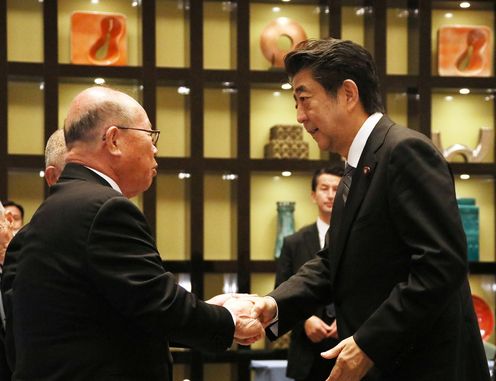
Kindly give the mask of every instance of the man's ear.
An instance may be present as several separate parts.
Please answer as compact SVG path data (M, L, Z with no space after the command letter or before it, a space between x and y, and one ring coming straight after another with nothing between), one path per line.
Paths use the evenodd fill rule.
M119 131L117 127L113 126L110 126L106 131L104 135L104 143L106 148L111 155L120 155L119 140Z
M57 167L51 165L45 168L45 179L49 187L53 185L57 182L61 172Z
M358 87L354 81L350 79L346 79L343 83L342 88L343 88L346 102L347 108L351 110L352 109L360 102L359 93Z

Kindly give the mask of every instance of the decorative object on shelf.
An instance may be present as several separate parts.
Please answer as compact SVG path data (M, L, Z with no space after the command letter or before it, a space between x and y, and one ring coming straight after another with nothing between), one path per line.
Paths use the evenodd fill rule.
M456 25L452 26L443 26L438 31L438 72L440 76L471 76L488 77L492 75L492 32L490 28L486 26L463 26Z
M264 146L264 157L269 159L273 158L282 159L308 159L309 153L309 147L307 142L303 141L303 128L299 125L276 125L270 128L270 142Z
M226 273L228 274L224 274L224 279L222 291L224 294L231 293L237 293L238 291L238 285L237 274L235 273Z
M457 143L445 149L442 147L440 132L432 132L432 136L431 138L435 146L442 152L444 157L449 161L455 157L460 156L467 162L481 162L487 155L494 145L494 130L486 127L481 127L479 135L479 142L475 149L472 149L466 145Z
M286 17L279 17L269 22L262 32L260 38L260 47L265 58L271 63L273 68L283 68L283 60L286 53L295 48L298 43L307 39L306 33L300 24L293 20ZM288 39L291 47L287 50L279 47L285 41L281 39Z
M285 237L295 232L294 223L294 216L295 202L280 202L276 202L277 208L277 231L275 245L274 257L279 258L281 250L284 237Z
M71 17L71 62L75 64L87 64L109 66L127 65L127 39L126 16L118 13L96 12L74 12Z
M469 261L479 261L479 209L475 202L475 198L458 198L457 201L467 242L467 253Z
M488 340L492 333L494 329L495 320L494 319L494 313L489 305L482 297L472 294L472 299L480 330L481 336L484 341Z

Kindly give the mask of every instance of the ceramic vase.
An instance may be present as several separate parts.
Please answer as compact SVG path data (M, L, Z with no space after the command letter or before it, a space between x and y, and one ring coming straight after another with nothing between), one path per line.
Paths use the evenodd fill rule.
M277 202L277 230L274 254L275 258L279 258L283 242L284 237L291 234L295 232L294 223L294 216L295 202Z

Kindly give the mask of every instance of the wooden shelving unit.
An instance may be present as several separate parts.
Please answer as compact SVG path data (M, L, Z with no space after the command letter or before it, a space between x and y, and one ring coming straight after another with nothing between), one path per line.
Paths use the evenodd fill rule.
M43 141L59 126L60 85L67 82L87 81L95 76L140 86L141 101L153 125L162 130L169 127L157 124L158 103L157 90L160 86L186 84L192 90L188 100L189 154L182 157L158 157L160 173L173 173L185 171L191 174L188 187L189 222L187 238L189 251L184 260L166 260L165 267L175 273L191 273L192 292L205 297L205 278L207 274L236 273L239 292L252 292L251 273L272 274L276 270L273 259L253 260L251 243L252 235L250 220L253 204L250 192L253 176L257 173L274 173L288 170L310 176L313 170L338 158L334 156L308 160L267 160L250 156L250 135L254 126L250 126L250 116L255 112L250 95L252 89L268 84L274 86L288 80L281 70L252 70L250 60L253 48L250 44L251 10L252 4L268 4L281 7L305 5L319 9L320 31L320 37L350 38L348 10L361 12L362 42L373 54L378 65L384 99L391 94L402 94L405 110L399 111L408 126L429 136L434 127L432 94L440 89L453 93L463 86L491 96L492 128L495 128L495 101L496 77L482 78L440 77L432 70L435 48L432 41L433 11L442 10L461 12L458 1L386 0L295 0L290 3L269 0L257 1L240 0L231 2L231 24L237 30L232 42L235 50L235 68L204 69L204 50L215 49L215 43L204 46L205 2L201 0L178 1L188 18L188 48L189 64L184 67L157 67L157 6L162 0L143 0L139 2L139 65L119 67L85 66L60 62L58 42L60 34L57 23L60 3L56 0L45 0L41 6L43 25L43 62L27 62L8 59L8 33L9 11L15 1L0 1L0 199L16 198L15 192L9 192L9 171L38 172L44 165L42 154L13 154L8 151L8 135L11 128L23 128L8 126L9 106L9 82L14 81L43 82ZM236 225L230 234L235 236L236 247L231 259L205 259L205 174L225 172L238 174L230 189L237 196L234 204ZM205 104L204 89L212 84L221 87L221 82L230 82L236 90L232 105L235 112L235 154L228 158L205 158L204 145L205 140L204 121ZM189 364L189 379L204 381L204 363L230 363L239 381L250 380L249 363L251 359L285 358L285 351L255 350L240 348L221 356L204 355L193 352L176 352L177 363ZM407 41L405 70L401 73L392 73L387 67L396 61L387 48L392 39L390 17L398 8L405 18L403 33ZM466 174L495 181L496 165L493 161L482 163L453 163L454 175ZM157 213L157 183L155 182L142 198L142 208L155 233L160 229ZM469 264L472 274L496 275L495 244L483 262ZM496 5L493 0L480 0L472 3L471 12L481 11L491 15L493 34L495 29ZM493 212L488 235L494 243L495 217ZM490 197L493 210L496 203L496 191ZM388 113L395 112L394 103L388 104ZM291 103L283 113L293 113Z

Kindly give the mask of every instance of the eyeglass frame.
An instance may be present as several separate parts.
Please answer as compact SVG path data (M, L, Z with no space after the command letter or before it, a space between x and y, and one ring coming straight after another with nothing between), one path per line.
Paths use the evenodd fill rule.
M129 130L133 130L142 131L148 133L149 135L152 139L152 143L155 147L158 142L160 134L160 130L149 129L151 130L140 128L127 127L115 125L113 126L119 129ZM103 136L103 140L105 140L105 133Z

